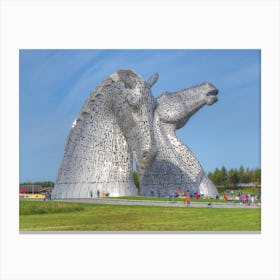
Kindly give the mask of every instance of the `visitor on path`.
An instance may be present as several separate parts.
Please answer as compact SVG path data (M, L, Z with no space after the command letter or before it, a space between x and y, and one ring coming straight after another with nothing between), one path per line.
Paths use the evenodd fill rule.
M252 195L248 194L248 204L250 207L251 203L251 196Z
M48 194L48 198L50 201L52 197L51 196L51 192L49 192Z
M255 197L253 194L251 197L251 204L254 205Z
M261 191L259 191L258 194L257 198L259 201L260 203L261 201Z
M224 194L223 199L224 200L228 200L228 198L226 194Z
M246 195L244 194L242 194L241 199L242 199L242 203L245 204L246 199Z
M100 196L100 192L101 191L97 190L97 195L98 199Z
M187 207L190 207L190 203L191 199L189 194L188 194L185 199L186 204L187 202ZM184 202L184 204L185 204L185 203Z
M91 189L90 192L90 196L92 200L93 195L93 191Z
M238 195L239 199L239 203L241 206L242 202L242 193L240 191Z

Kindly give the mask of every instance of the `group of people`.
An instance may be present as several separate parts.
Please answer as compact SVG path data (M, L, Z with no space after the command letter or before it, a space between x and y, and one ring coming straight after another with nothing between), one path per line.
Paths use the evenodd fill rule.
M257 202L260 206L261 196L261 192L258 193L258 195L248 194L244 194L246 193L239 192L238 195L240 204L249 205L255 205L256 201L257 199L258 201ZM184 206L186 203L188 208L190 205L191 199L195 198L196 199L200 198L202 196L198 193L191 193L187 190L188 191L183 191L181 192L181 196L184 196L185 198L183 202ZM177 197L179 197L179 193L177 189L172 192L174 193L169 194L169 200L172 200L172 198ZM222 197L223 200L228 200L228 197L225 193ZM217 194L216 199L220 199L219 194L218 196Z
M257 200L258 200L258 204L260 204L260 194L256 195L250 194L246 194L242 192L239 192L237 195L238 199L240 204L249 205L254 205L256 201ZM224 200L228 200L228 197L225 193L222 198ZM216 199L219 199L219 197L217 198L216 196Z
M169 200L171 200L175 197L184 196L185 198L183 202L184 205L187 205L187 207L190 207L190 203L193 198L197 199L201 197L199 193L190 193L189 190L184 190L180 192L179 191L178 189L175 189L174 192L169 194ZM259 205L260 203L261 196L260 191L258 195L248 194L242 193L244 192L239 192L237 196L239 197L239 203L241 204L250 205L254 205L257 198ZM99 192L101 191L97 190L96 195L97 198L103 197L109 197L110 193L105 191ZM90 190L89 193L90 197L93 198L94 194L92 190ZM226 194L224 194L222 199L224 200L228 200L228 198ZM154 196L154 193L152 189L151 194L151 196ZM219 199L219 196L217 195L216 199ZM51 199L50 195L47 199Z
M96 195L97 198L104 197L102 198L107 197L109 197L110 193L108 192L103 192L105 191L99 192L101 191L97 190ZM95 197L94 196L94 194L92 190L91 189L89 193L91 198Z
M237 196L239 197L239 203L242 204L249 205L253 205L255 204L255 200L257 199L259 204L260 202L260 193L256 196L252 194L247 194L240 192L239 192Z
M184 201L183 202L184 205L187 205L187 207L190 207L191 199L195 197L195 198L199 198L201 196L197 193L193 194L188 192L190 191L189 190L185 191L186 190L181 191L181 192L180 194L178 189L175 189L173 193L170 193L168 197L169 197L169 200L171 200L175 197L176 198L180 196L180 195L185 197Z
M198 199L199 198L202 196L198 193L197 192L193 193L189 192L189 190L184 190L180 192L176 189L175 188L174 192L169 194L169 199L171 200L172 198L176 198L180 196L183 197L181 196L186 197L188 194L192 200L193 197L194 198Z

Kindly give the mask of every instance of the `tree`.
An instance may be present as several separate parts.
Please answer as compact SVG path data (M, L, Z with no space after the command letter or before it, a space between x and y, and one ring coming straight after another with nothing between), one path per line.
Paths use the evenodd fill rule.
M208 175L209 179L216 185L218 186L225 185L227 181L228 174L227 170L223 165L220 171L217 167L214 172L214 173L209 172Z
M212 175L211 173L210 176L211 177L209 177L215 185L219 186L219 184L220 186L222 181L221 174L221 173L219 169L217 167Z
M246 168L245 170L242 164L239 169L233 169L233 168L228 171L227 170L223 165L221 169L215 168L214 172L209 172L208 175L209 179L217 186L224 186L228 184L228 185L235 186L239 183L248 183L252 182L257 183L261 183L261 169L259 168L254 169Z
M133 178L134 184L135 184L138 191L139 193L140 187L138 175L136 171L133 171Z
M224 167L226 166L222 166L221 171L220 170L221 176L220 174L221 178L221 184L224 185L226 184L228 176L228 172L226 168Z
M261 183L261 169L259 168L255 168L257 169L253 170L252 178L252 182L259 183Z
M230 169L228 173L228 180L227 180L230 186L231 185L236 186L239 182L239 175L237 170L235 169Z
M53 188L54 186L54 182L50 181L40 181L36 182L24 182L19 185L39 185L45 188Z
M241 165L238 171L238 172L240 183L244 183L244 176L245 174L243 165Z

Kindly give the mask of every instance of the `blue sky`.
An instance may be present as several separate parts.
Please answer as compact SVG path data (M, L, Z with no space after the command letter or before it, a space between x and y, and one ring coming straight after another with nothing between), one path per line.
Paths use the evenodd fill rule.
M196 155L206 172L213 171L216 167L237 168L241 166L252 168L260 167L260 81L261 67L260 63L261 55L260 50L19 50L19 71L20 85L19 89L20 105L20 182L31 181L43 181L48 180L55 181L58 168L62 159L66 140L72 123L87 97L103 79L120 68L133 69L146 80L155 72L159 72L159 79L152 89L153 94L156 98L165 91L174 91L199 84L206 81L212 83L219 89L218 102L211 106L205 106L196 113L183 128L177 131L177 135Z

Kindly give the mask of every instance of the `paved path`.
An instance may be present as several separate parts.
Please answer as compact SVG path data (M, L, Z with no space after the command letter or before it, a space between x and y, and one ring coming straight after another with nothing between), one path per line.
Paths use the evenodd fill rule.
M130 205L151 206L174 207L187 207L182 202L174 201L165 201L143 200L131 200L121 199L99 198L94 198L92 199L80 199L62 200L58 200L60 201L89 203L98 204L122 205ZM191 201L191 207L194 208L238 208L247 209L260 208L260 207L256 205L252 206L245 205L241 205L238 203L233 203L211 202L211 205L209 205L209 202L197 202Z

